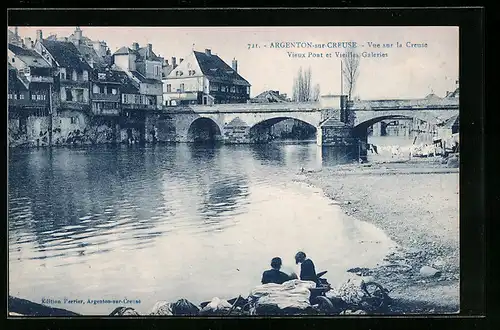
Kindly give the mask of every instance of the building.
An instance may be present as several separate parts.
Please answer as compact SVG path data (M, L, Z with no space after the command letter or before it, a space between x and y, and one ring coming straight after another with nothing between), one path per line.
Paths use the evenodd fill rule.
M162 80L164 59L158 56L153 52L151 43L144 47L140 47L138 43L133 43L132 48L126 47L122 47L113 54L113 62L116 67L125 72L138 88L140 93L140 97L132 103L126 102L128 109L141 111L146 110L155 110L161 108L163 96Z
M458 114L437 125L438 129L437 128L438 134L438 138L445 139L449 138L454 134L455 134L459 133L459 116Z
M268 90L263 92L251 99L251 103L273 103L277 102L279 103L284 102L288 102L291 100L287 98L287 94L280 94L280 92L275 90Z
M246 103L250 98L250 83L238 74L237 62L234 58L231 66L225 63L219 56L212 54L210 49L206 49L205 52L192 51L185 59L179 61L178 66L175 62L175 58L173 58L172 69L163 80L163 95L166 105L195 104Z
M11 132L15 137L13 143L22 141L28 143L35 143L38 145L49 142L52 134L50 116L52 111L51 102L51 96L54 82L52 66L39 54L31 47L32 43L28 42L19 46L12 44L8 44L8 106L9 128Z
M42 31L38 29L35 47L36 51L44 57L56 70L54 82L54 92L52 95L52 101L53 107L56 113L53 117L53 139L55 143L64 143L82 138L84 132L90 119L91 114L90 91L90 77L92 69L72 42L64 41L58 41L43 39Z
M9 28L8 31L8 44L14 45L20 47L24 46L23 45L23 41L20 37L18 33L18 27L15 27L13 33Z

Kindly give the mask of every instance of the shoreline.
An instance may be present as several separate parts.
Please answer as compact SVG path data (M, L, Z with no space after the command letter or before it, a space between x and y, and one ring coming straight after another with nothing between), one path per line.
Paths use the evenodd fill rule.
M451 313L459 311L459 195L458 191L459 173L458 168L451 168L437 160L432 158L407 161L384 162L363 164L349 164L303 173L303 178L298 180L322 190L325 195L339 205L345 214L358 220L370 223L382 229L398 246L373 269L353 267L349 272L372 279L390 290L389 296L398 301L395 312L408 313ZM434 276L419 272L424 265L440 272Z

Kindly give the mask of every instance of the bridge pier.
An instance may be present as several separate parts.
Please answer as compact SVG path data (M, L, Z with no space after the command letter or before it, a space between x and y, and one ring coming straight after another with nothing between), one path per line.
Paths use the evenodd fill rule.
M382 128L383 128L382 125L383 125L382 122L378 122L372 125L372 135L375 136L381 136L383 135Z
M223 142L226 144L245 144L250 143L250 128L245 123L241 122L231 122L224 126L223 131Z

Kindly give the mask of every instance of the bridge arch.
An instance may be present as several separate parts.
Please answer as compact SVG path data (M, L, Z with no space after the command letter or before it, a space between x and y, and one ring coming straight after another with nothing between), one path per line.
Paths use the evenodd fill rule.
M367 133L368 128L373 125L379 122L386 120L396 120L400 119L407 120L412 120L417 119L424 122L428 123L432 125L438 124L440 121L437 116L419 111L407 111L393 112L395 111L387 112L372 113L365 115L360 111L356 113L357 117L353 128L353 132L356 136L361 137L365 137ZM455 114L454 113L449 115L450 117ZM363 114L365 116L360 116Z
M283 116L275 117L262 120L251 126L249 130L249 137L251 142L266 142L270 141L275 138L275 134L272 130L273 126L285 120L292 119L301 123L305 124L303 127L296 130L295 134L299 134L300 138L304 138L308 135L316 135L317 130L316 123L311 123L310 121L295 117L296 116L287 116Z
M204 117L199 117L192 121L188 128L187 135L187 141L195 143L212 143L217 142L222 140L222 131L218 124L214 120L210 118Z

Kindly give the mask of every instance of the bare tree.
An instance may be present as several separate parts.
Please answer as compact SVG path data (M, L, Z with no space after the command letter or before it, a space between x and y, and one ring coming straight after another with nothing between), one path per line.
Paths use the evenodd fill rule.
M312 101L318 101L320 97L320 85L318 84L317 83L314 87L312 97Z
M348 100L351 100L356 84L359 74L360 57L355 48L346 48L345 55L346 53L346 57L342 59L342 73L343 77L347 90L348 96Z
M294 80L293 89L293 100L297 102L305 102L313 100L315 97L314 92L312 88L312 72L310 67L304 71L301 66L298 71L297 75ZM319 84L318 87L319 90Z

